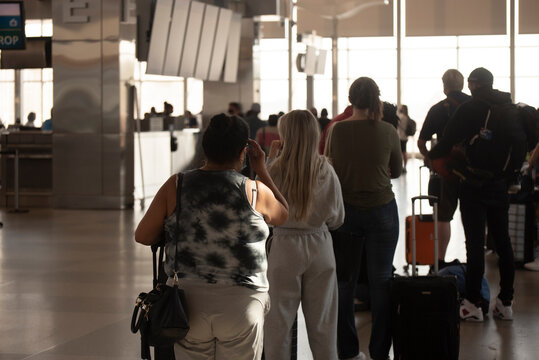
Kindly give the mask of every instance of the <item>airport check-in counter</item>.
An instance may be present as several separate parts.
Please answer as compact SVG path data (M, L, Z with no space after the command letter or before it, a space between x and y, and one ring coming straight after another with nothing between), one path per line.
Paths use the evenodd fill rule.
M21 131L5 132L0 134L0 157L1 161L0 172L0 207L16 208L15 193L15 154L17 150L19 157L19 197L18 206L24 208L53 207L52 140L52 132L36 130L38 131ZM135 199L139 200L143 198L148 199L154 196L162 185L172 174L201 166L203 159L201 147L201 132L197 129L173 130L172 135L176 138L177 150L171 151L171 133L167 131L148 131L140 133L140 145L138 132L134 134L134 171ZM141 186L144 182L144 192Z
M7 131L0 134L0 142L1 170L0 206L12 208L16 207L16 182L18 179L18 205L22 207L52 207L52 133L38 129L34 131ZM18 176L16 176L16 160L18 154Z
M135 200L146 199L153 197L164 183L172 174L191 169L201 167L203 160L203 154L201 144L201 140L202 134L199 129L186 129L173 131L172 134L176 139L177 147L176 151L172 151L171 146L171 133L167 131L152 131L140 133L140 148L137 132L134 139L135 149ZM142 183L144 183L144 193L142 190ZM142 154L142 168L141 165L141 159L140 154Z

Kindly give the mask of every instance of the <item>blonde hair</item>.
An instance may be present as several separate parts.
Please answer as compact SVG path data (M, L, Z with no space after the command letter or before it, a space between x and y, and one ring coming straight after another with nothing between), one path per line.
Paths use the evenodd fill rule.
M318 154L318 146L320 135L319 125L313 114L307 110L294 110L280 117L278 124L280 138L283 143L283 147L280 155L270 167L269 172L283 195L294 210L293 216L297 220L303 220L311 213L315 187L319 177L321 168L326 158Z
M444 87L445 90L449 92L454 91L460 91L463 89L464 83L464 78L463 76L458 70L454 69L449 69L443 74L442 79Z

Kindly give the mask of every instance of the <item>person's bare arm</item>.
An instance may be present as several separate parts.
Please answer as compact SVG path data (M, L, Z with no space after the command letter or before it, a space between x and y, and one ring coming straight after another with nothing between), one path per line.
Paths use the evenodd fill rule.
M163 230L164 222L169 213L171 205L169 200L171 193L175 194L176 186L176 174L167 180L158 191L146 213L139 223L135 232L135 238L136 242L146 245L153 245L159 242L161 234Z
M289 213L287 204L284 204L279 201L272 190L261 181L256 181L258 190L258 200L256 206L256 210L262 214L267 224L278 226L284 224L288 219Z
M280 225L286 222L288 218L288 210L289 210L287 202L274 183L267 170L265 164L265 154L258 144L254 140L249 140L250 149L249 150L249 156L253 170L258 174L259 182L257 179L258 199L256 206L256 210L263 214L267 223L273 225ZM249 183L249 187L253 186Z

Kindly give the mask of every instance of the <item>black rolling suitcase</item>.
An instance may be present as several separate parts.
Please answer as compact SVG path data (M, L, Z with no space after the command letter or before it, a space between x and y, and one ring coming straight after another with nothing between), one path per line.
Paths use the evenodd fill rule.
M439 276L436 261L435 263L435 276L417 276L415 250L415 230L414 221L412 221L412 248L413 256L411 277L395 277L392 282L391 294L392 298L393 343L395 360L456 360L459 356L460 323L459 314L459 302L456 278ZM414 206L416 200L434 200L434 219L437 224L437 198L432 196L417 196L412 199L412 217L415 217ZM435 253L438 248L438 240L437 231L434 232Z

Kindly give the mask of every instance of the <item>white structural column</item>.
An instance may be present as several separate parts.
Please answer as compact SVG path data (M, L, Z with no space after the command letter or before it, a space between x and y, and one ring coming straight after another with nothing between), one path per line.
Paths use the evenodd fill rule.
M402 103L402 58L401 54L402 46L402 32L403 28L402 23L402 0L396 0L395 3L394 12L397 12L394 15L394 19L396 19L396 33L397 47L396 52L397 60L396 64L397 68L397 103L399 107Z
M338 77L338 20L336 17L332 19L332 117L335 117L339 114L338 109Z
M515 95L516 90L515 77L516 77L515 70L515 41L517 28L516 25L516 3L515 5L516 0L510 0L509 3L510 8L509 15L510 13L509 27L510 27L509 31L510 37L510 90L513 103L515 100Z
M295 38L294 29L297 23L297 19L295 5L296 0L289 0L289 8L288 29L288 35L287 33L288 41L288 95L289 93L288 102L288 111L291 111L293 106L293 58L293 54L294 44Z

